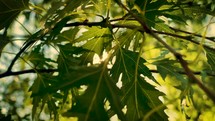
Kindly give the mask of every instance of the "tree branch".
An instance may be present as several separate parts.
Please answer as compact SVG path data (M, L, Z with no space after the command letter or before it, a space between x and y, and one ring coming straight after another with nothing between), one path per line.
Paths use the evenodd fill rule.
M6 71L5 73L0 74L0 78L2 78L10 76L18 75L32 73L47 73L58 72L58 70L56 69L28 69L30 70L25 70L13 72L12 71L8 72L10 71Z
M2 78L10 76L19 75L31 73L45 73L58 72L58 70L56 69L28 69L30 70L25 70L13 72L7 72L7 71L4 73L0 74L0 78ZM151 69L150 72L155 73L159 73L158 70L155 70ZM182 71L177 71L176 73L182 74L186 74L186 72ZM200 73L202 72L193 72L193 74L198 75L202 74ZM215 74L209 73L206 74L209 76L215 76Z
M194 33L193 33L186 31L178 29L171 27L169 28L173 30L176 32L180 32L184 33L195 36L203 38L202 37L204 36ZM204 37L204 38L209 40L213 42L215 42L215 37Z
M81 25L90 27L95 26L105 27L110 26L113 28L124 28L131 29L135 30L134 29L138 31L142 32L146 31L140 26L135 25L119 24L112 24L110 23L109 25L105 25L108 24L103 22L105 21L97 22L87 22L83 21L85 22L77 22L65 24L67 25L65 27L81 26ZM186 40L199 45L200 43L200 42L193 40L191 36L192 35L193 35L193 33L186 32L190 34L191 34L190 36L185 36L179 35L172 33L165 32L153 30L150 30L155 33L156 33L170 36ZM215 48L213 48L204 44L202 45L206 48L215 50ZM205 37L206 39L211 40L212 40L213 37ZM196 33L197 37L202 37L201 35L197 35ZM122 20L120 19L115 19L118 20Z

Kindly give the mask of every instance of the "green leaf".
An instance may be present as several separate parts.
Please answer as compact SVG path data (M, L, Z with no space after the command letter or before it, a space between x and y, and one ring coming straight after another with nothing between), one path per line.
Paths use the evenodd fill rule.
M124 94L122 98L122 102L126 105L127 105L127 112L126 114L127 120L132 121L140 120L141 119L151 110L157 107L158 106L162 105L161 101L157 98L163 94L157 90L151 85L146 82L142 77L139 77L137 82L130 82L121 88L123 89ZM167 117L163 111L164 110L160 110L151 115L148 120L157 121L163 120L167 120Z
M33 92L32 93L32 94L37 93L40 91L41 87L42 85L43 87L42 78L38 77L34 80L34 82L30 89L28 90Z
M90 55L88 50L84 49L81 47L75 47L70 43L67 44L63 45L58 44L58 45L60 52L60 53L57 60L58 65L59 75L63 75L69 73L70 67L75 67L81 64L84 66L89 62L87 61L92 62L93 58L94 57Z
M134 40L133 51L136 51L140 49L141 41L143 38L143 34L139 32L138 33L137 32L135 36L134 34Z
M20 1L14 0L0 0L0 7L1 5L0 10L0 30L6 27L6 28L9 27L9 26L15 19L21 11L27 8L28 8L28 4L29 0L18 0Z
M104 88L101 88L105 85L104 84L98 85L98 83L94 83L90 85L89 85L84 94L74 97L76 101L73 105L71 110L68 111L67 114L70 113L72 113L72 115L78 117L79 120L96 121L102 120L103 121L108 121L108 116L105 110L103 105L104 105L105 92ZM99 88L99 89L97 92L96 89ZM93 80L88 80L91 81ZM89 110L89 115L88 113ZM101 79L100 81L102 81Z
M103 48L104 44L103 46L104 42L103 38L94 38L96 39L92 39L87 42L83 47L84 48L92 51L98 54L99 55L101 55L103 51L104 47Z
M61 78L61 83L62 84L57 86L58 89L62 88L64 89L66 88L79 87L82 85L86 85L87 87L83 94L74 95L74 98L75 102L72 107L73 108L63 115L70 115L77 116L80 120L84 120L86 119L87 121L94 120L102 120L106 121L109 119L107 114L104 108L104 101L108 91L106 89L105 84L103 78L99 78L103 76L103 74L101 70L101 66L97 67L90 66L92 67L74 67L72 72L72 70L71 70L69 75L65 75L65 78ZM62 80L66 79L68 81L62 82L62 81Z
M187 24L183 17L179 16L176 14L177 15L172 14L164 13L164 16L173 20L170 21L173 21L177 23L179 23L183 25L183 24L186 25Z
M158 17L162 15L162 14L159 9L162 5L168 4L169 3L165 0L159 1L161 0L154 1L150 0L142 2L141 0L136 0L136 4L143 10L145 11L144 17L146 20L147 25L151 28L152 26L154 29L156 22L157 24L156 19L157 21Z
M92 27L89 27L87 31L82 33L82 34L78 39L77 37L76 42L79 42L89 40L89 39L102 37L107 34L111 34L110 33L108 28Z
M133 80L133 79L135 75L135 69L137 62L137 58L138 60L139 53L130 51L128 50L123 49L119 49L116 55L116 60L114 64L112 70L111 68L111 73L115 81L119 79L120 74L122 74L122 81L123 83L127 83ZM140 74L142 74L150 79L153 79L151 80L156 81L152 75L148 67L143 64L147 61L142 58L141 57L139 62L138 69L138 75L135 76L140 76Z
M54 90L73 88L75 87L78 88L82 85L86 85L87 86L87 90L83 94L79 94L75 96L74 95L75 101L76 101L72 107L73 108L64 114L66 116L78 116L79 118L84 120L86 118L89 120L107 120L109 119L107 113L104 108L104 101L106 97L109 100L111 107L112 110L117 113L119 118L125 120L124 115L121 110L122 110L122 105L119 98L120 92L109 75L108 76L108 71L103 71L103 66L102 65L98 66L73 66L68 68L69 72L70 73L64 73L59 75L59 79L60 81L54 88Z
M124 121L126 120L124 115L122 111L123 106L119 97L120 97L121 93L119 92L121 92L114 82L112 78L111 79L109 75L108 74L108 73L107 71L104 75L105 83L107 90L107 95L109 102L110 100L111 109L113 109L113 111L117 113L119 118L120 119Z
M73 43L77 34L79 30L79 28L77 27L73 28L72 28L68 30L64 31L56 37L58 38L54 40L51 42L55 43L68 42Z
M72 17L71 16L67 16L65 17L55 24L55 25L51 32L49 37L48 38L47 37L48 41L53 41L51 40L55 39L55 37L59 34L60 34L61 31L65 26L68 21L72 19Z
M53 66L49 63L52 62L50 63L54 63L56 62L50 59L51 58L46 58L44 54L44 50L42 45L40 44L41 45L37 45L33 50L33 52L32 50L29 56L28 55L28 60L32 63L33 63L36 68L53 68Z
M83 66L71 66L67 68L68 70L68 72L62 73L60 73L58 77L59 79L59 81L54 90L62 89L65 88L69 88L74 86L85 85L90 83L94 83L90 81L85 79L85 78L89 78L94 76L98 74L101 70L101 68L96 66L89 66L91 67Z
M1 56L2 51L6 45L10 42L9 38L5 37L3 36L5 35L0 35L0 58Z
M33 102L32 115L32 119L33 119L37 120L38 118L38 117L42 111L45 104L44 101L41 105L42 100L46 100L46 99L43 94L45 93L40 90L44 90L45 86L44 83L44 79L42 75L38 75L36 79L35 79L33 84L30 88L29 91L33 92L32 93L31 97L33 97ZM40 96L35 96L35 95L39 95Z
M108 28L91 27L78 38L77 37L76 42L87 41L83 46L83 48L87 49L96 53L99 55L101 55L104 49L105 42L106 43L108 43L112 38L110 31Z
M214 50L205 48L206 52L207 61L213 71L215 72L215 51Z
M50 111L50 115L51 117L53 112L54 118L55 121L59 121L58 106L57 108L56 101L51 97L53 96L48 94L47 97L48 98L46 102L47 102L49 111Z
M162 21L160 20L156 21L155 20L155 24L154 28L159 31L164 31L165 32L171 33L175 32L171 29L170 28L169 26Z
M154 63L157 67L157 69L162 78L164 79L168 76L167 75L174 77L179 81L181 82L181 86L178 88L184 89L186 88L188 84L188 80L184 78L184 76L178 73L182 70L180 69L176 66L175 67L176 62L177 64L178 62L174 60L164 59L162 60L161 60L153 62L153 65Z
M140 45L141 38L143 37L142 34L135 30L129 30L125 31L120 35L118 39L120 42L120 44L122 47L125 46L125 49L133 48L131 49L136 50L140 49L138 48ZM134 46L133 44L134 42Z
M39 114L41 113L38 113L38 108L40 107L41 97L36 97L34 98L33 99L33 103L32 101L33 106L32 111L32 119L35 120L33 119L38 120ZM41 112L40 110L39 112ZM42 109L41 108L41 110L42 110Z
M55 101L52 94L49 94L49 92L51 92L50 86L54 85L56 82L56 78L51 75L53 74L49 73L47 74L38 74L37 78L35 79L33 84L30 88L29 91L33 92L32 93L31 97L33 98L32 118L34 120L38 120L41 112L43 111L45 104L48 104L48 107L51 115L52 112L54 115L55 120L59 119L58 118L58 113L57 109L58 109L55 103Z
M54 15L56 15L54 14L60 11L59 8L65 5L65 2L59 1L53 1L52 0L50 9L47 10L47 14L46 14L41 18L41 22L43 22L47 19L49 19Z
M155 81L156 81L152 75L149 69L143 64L147 61L142 58L141 57L139 62L138 69L138 75L136 75L135 74L135 69L137 62L139 54L140 53L138 53L123 49L119 49L117 53L116 54L116 59L114 64L110 72L112 76L114 83L117 83L120 78L120 75L122 75L121 79L122 83L122 91L124 92L121 100L127 107L127 111L126 116L127 120L132 121L138 120L144 117L147 112L148 112L157 106L162 104L158 98L159 95L160 97L162 93L161 93L152 86L145 81L143 77L139 76L142 74L147 77ZM166 118L166 116L163 111L159 111L152 115L154 116L149 117L151 121L152 120L158 121L162 119L162 120ZM137 82L134 81L135 77L136 76L137 76Z
M42 95L48 94L46 93L53 91L49 88L53 85L52 84L56 83L56 77L52 75L54 73L41 73L43 74L38 73L37 77L34 81L32 85L29 90L29 91L33 92L32 93L31 97L40 96L44 96Z

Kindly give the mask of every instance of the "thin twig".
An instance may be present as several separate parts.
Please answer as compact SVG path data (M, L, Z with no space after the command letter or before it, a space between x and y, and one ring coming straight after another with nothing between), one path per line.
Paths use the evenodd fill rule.
M184 71L175 71L175 73L178 73L183 75L187 73ZM196 72L193 72L193 74L197 75L201 75L202 72L198 71L194 71ZM211 77L215 76L215 73L210 73L206 72L207 76L213 76ZM158 70L155 70L151 69L150 72L153 73L159 73Z
M203 37L204 36L194 33L193 33L186 31L178 29L171 27L169 28L173 30L176 32L180 32L184 33L195 36L199 37ZM204 37L204 38L209 40L213 42L215 42L215 37Z

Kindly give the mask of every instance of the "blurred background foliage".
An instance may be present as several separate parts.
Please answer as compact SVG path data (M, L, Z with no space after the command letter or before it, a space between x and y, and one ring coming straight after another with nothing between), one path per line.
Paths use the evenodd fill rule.
M81 0L77 1L73 0L0 0L0 26L1 32L0 39L0 106L1 112L0 119L6 116L11 116L12 120L22 121L33 120L38 120L42 121L55 120L65 121L70 120L121 120L147 120L154 121L158 120L181 121L210 121L215 120L215 107L214 103L199 86L189 82L186 74L171 52L150 35L146 34L142 34L138 31L139 23L118 4L119 0ZM209 0L122 0L122 3L131 11L142 18L150 29L157 31L159 36L170 46L182 54L197 78L201 79L203 84L207 87L214 93L215 88L215 17L215 1ZM12 70L8 70L13 59L17 54L31 39L36 41L24 51L14 64ZM126 25L135 26L130 30ZM31 70L25 74L26 73L22 70ZM22 72L13 74L9 72ZM125 27L117 27L118 24Z

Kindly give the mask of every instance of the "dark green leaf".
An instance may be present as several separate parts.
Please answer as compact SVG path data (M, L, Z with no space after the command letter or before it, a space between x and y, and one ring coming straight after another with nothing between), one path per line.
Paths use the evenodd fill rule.
M93 56L90 56L89 51L85 49L84 49L81 47L74 47L72 44L68 43L69 44L61 45L59 44L58 46L60 50L60 53L57 60L58 64L58 69L60 70L59 74L61 74L59 75L69 73L69 67L73 67L74 65L74 67L79 65L82 64L84 65L88 63L88 59L89 60L92 60ZM86 56L85 58L85 54L86 52ZM87 62L85 62L86 60Z
M27 8L28 8L28 4L29 0L18 0L20 1L14 0L0 0L0 7L1 5L0 10L0 30L6 27L10 27L9 26L16 18L21 11Z
M138 53L123 49L119 49L116 55L116 60L114 64L112 70L111 68L111 73L114 79L117 80L119 79L120 74L122 74L122 81L123 83L127 83L133 80L133 79L135 75L135 69L137 62L138 57L139 55ZM140 76L139 74L142 74L152 80L155 81L155 80L147 66L146 66L143 64L147 61L142 58L141 57L139 63L138 68L138 75L136 76Z
M62 19L57 23L55 25L51 32L49 38L48 36L48 41L53 41L51 40L55 39L55 37L59 34L60 34L61 31L65 26L68 21L72 19L72 17L71 16L67 16Z
M45 57L44 52L43 46L41 44L37 46L33 49L33 52L32 50L29 56L28 55L28 60L32 63L33 63L36 68L52 68L52 64L51 66L50 62L54 63L56 62L50 59Z
M127 105L127 112L126 114L127 120L132 121L140 120L141 119L151 110L157 107L158 106L162 105L161 101L157 98L163 94L157 90L152 86L146 82L142 77L138 78L138 82L130 82L121 88L124 92L124 96L122 98L123 103L126 105ZM148 121L149 120L155 121L166 120L166 116L163 111L162 108L159 112L159 110L149 117Z
M0 58L1 56L2 51L7 44L11 42L10 41L7 37L5 37L2 35L0 35Z
M120 91L114 82L109 76L107 73L107 71L105 75L104 74L105 81L107 88L108 101L109 100L111 104L110 104L112 109L117 113L115 114L118 114L119 119L123 120L124 121L126 120L124 115L122 111L123 106L119 97L120 95Z
M99 76L97 75L101 70L101 68L96 66L86 67L88 66L71 66L67 68L68 70L68 72L62 73L59 74L59 82L56 86L54 90L63 89L63 88L76 86L85 85L90 83L94 83L95 82L85 79L88 78L97 78L94 76Z
M215 72L215 51L211 49L207 49L206 47L205 51L206 49L206 53L208 64L210 64L211 69Z
M52 41L53 43L68 42L73 43L74 40L79 30L79 28L77 27L73 28L72 28L68 30L62 32L62 33L58 35L57 39L56 39Z

